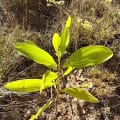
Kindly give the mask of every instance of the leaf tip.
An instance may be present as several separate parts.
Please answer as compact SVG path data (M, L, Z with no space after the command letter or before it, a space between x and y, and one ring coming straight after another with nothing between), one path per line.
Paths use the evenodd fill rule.
M71 24L72 19L71 16L69 16L66 22L66 23L65 27L69 28Z

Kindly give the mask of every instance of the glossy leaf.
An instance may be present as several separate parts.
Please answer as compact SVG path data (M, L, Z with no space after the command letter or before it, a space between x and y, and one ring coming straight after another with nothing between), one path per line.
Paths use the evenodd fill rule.
M44 105L44 106L39 109L36 114L32 116L29 120L34 120L38 119L38 118L50 105L54 102L52 100L50 101L45 104Z
M99 100L91 94L86 90L81 88L65 88L63 91L67 94L71 96L79 99L84 100L88 102L97 103L99 103Z
M79 49L75 52L68 58L64 64L64 67L69 67L69 66L77 68L81 68L83 67L96 65L104 62L111 58L113 56L113 52L108 48L104 46L96 45L93 45L85 47Z
M5 88L11 90L11 91L20 92L33 92L40 91L40 90L43 85L43 81L40 79L24 79L22 80L18 80L10 82L8 82L5 86ZM50 83L50 80L48 84L45 84L44 88L42 88L42 90L52 86L55 84L53 82L52 84L52 79Z
M52 41L53 46L56 52L57 53L59 49L60 42L60 40L61 42L60 37L58 33L54 33Z
M62 31L61 36L60 48L61 56L63 54L69 43L70 39L70 34L69 30L71 23L71 17L69 16L66 22L66 24Z
M48 71L43 75L42 79L42 83L40 88L40 92L47 87L49 87L53 85L54 85L54 81L52 80L54 80L59 76L54 72Z
M10 82L9 82L5 85L5 89L6 88L12 91L21 92L33 92L41 90L40 89L40 88L42 81L41 79L24 79L22 80L18 80Z
M56 64L52 56L47 52L40 48L36 45L31 42L24 42L16 45L16 49L22 53L26 56L31 59L37 63L42 64L50 68L56 68Z

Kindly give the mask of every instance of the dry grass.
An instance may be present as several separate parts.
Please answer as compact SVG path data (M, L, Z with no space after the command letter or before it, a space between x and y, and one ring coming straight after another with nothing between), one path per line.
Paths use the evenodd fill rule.
M69 14L70 16L71 14L73 21L72 19L71 36L71 40L72 46L73 44L75 48L86 45L91 44L101 44L101 40L104 43L108 41L115 34L119 32L120 32L120 26L119 21L120 17L119 12L119 5L112 3L105 2L105 0L73 0L65 5L54 5L50 7L46 6L46 2L47 1L43 0L43 2L37 1L33 1L31 0L27 1L17 0L19 1L11 0L6 0L7 2L6 1L7 8L10 12L9 16L11 16L11 24L15 23L20 25L22 28L29 29L29 28L36 31L43 32L43 30L45 34L48 34L52 32L57 31L59 32L60 30L64 25L65 20ZM82 25L86 20L91 25L91 29L90 30L86 30Z
M113 35L119 32L120 32L120 24L118 24L119 19L118 15L119 17L118 11L118 7L113 5L114 4L109 4L104 1L105 0L98 1L100 0L80 0L82 1L77 0L77 1L72 3L69 8L71 9L70 14L72 14L73 20L73 25L71 30L72 38L71 38L74 45L77 46L78 44L78 47L83 44L83 45L90 44L101 44L101 41L105 42L104 43L112 37L113 37ZM92 28L93 29L88 30L84 29L82 25L83 22L84 24L84 21L88 21Z

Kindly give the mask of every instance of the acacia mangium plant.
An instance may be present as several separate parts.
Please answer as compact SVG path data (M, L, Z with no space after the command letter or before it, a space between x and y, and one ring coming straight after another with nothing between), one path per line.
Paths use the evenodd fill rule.
M93 66L104 62L111 58L113 56L113 52L108 48L104 46L98 45L92 45L84 47L81 48L74 52L71 56L66 59L63 65L62 66L61 59L64 54L66 49L69 44L70 40L70 33L69 31L71 23L71 17L69 16L63 29L60 36L58 33L54 33L52 40L52 42L57 58L57 63L50 54L33 43L29 41L17 44L16 47L17 50L22 53L27 57L31 59L36 63L44 65L49 68L47 72L44 73L41 79L24 79L6 83L4 87L12 91L21 92L33 92L40 91L40 93L45 89L49 87L54 87L55 91L55 98L51 98L45 105L38 110L36 114L32 116L29 120L33 120L37 119L39 115L47 109L53 102L57 103L57 99L58 100L61 93L64 93L76 98L84 100L88 102L97 103L100 101L86 90L80 87L75 87L77 88L72 87L64 88L61 87L61 81L63 77L69 74L73 70L77 68L81 68L89 66ZM62 74L62 69L66 69Z

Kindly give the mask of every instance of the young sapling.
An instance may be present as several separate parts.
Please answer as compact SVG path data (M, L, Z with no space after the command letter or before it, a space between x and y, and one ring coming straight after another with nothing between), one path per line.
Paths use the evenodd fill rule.
M12 91L21 92L33 92L40 91L40 93L45 89L49 87L54 87L55 89L56 95L55 93L55 98L50 99L44 106L39 109L37 113L30 118L30 120L34 120L38 118L38 116L48 108L53 102L57 102L61 93L64 93L76 98L84 100L88 102L97 103L100 101L86 90L80 87L74 87L62 88L61 86L61 82L62 78L71 73L73 69L80 68L91 66L92 66L103 63L109 59L113 56L113 52L108 48L104 46L98 45L92 45L84 47L83 47L72 53L70 57L69 57L65 60L64 64L61 63L61 59L65 52L65 51L69 44L70 40L70 32L71 20L71 16L69 16L63 29L60 36L58 33L54 33L52 40L52 42L57 58L57 63L54 59L48 52L42 49L33 43L29 41L17 44L16 46L16 50L17 50L30 59L39 64L45 65L49 69L43 74L42 78L38 79L26 79L18 80L5 84L5 88L6 88ZM61 72L63 68L67 70L63 73Z

